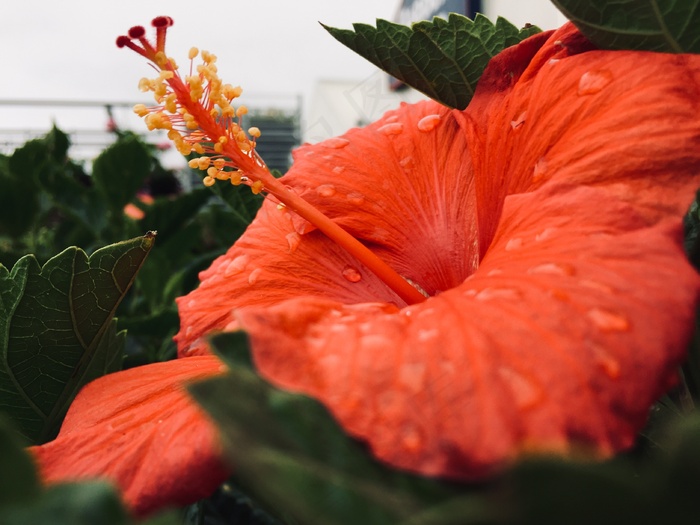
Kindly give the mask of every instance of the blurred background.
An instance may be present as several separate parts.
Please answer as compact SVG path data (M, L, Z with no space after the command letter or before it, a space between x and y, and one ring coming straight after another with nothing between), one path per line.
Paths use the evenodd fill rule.
M283 172L289 164L289 151L300 142L315 142L344 133L349 128L371 122L403 100L412 101L423 96L394 83L371 64L334 40L319 23L349 29L356 22L374 24L377 17L406 24L458 11L471 17L480 11L493 20L501 15L520 27L528 22L547 30L560 26L565 19L548 0L480 0L355 0L351 2L334 0L260 0L252 3L235 0L196 3L186 0L122 0L118 2L96 2L92 0L66 0L62 2L27 0L6 5L0 21L0 42L4 50L2 79L0 83L0 153L8 154L26 141L45 134L54 124L70 136L70 157L86 164L88 171L91 160L116 139L113 129L130 130L164 150L160 160L169 169L184 167L184 161L175 151L169 151L166 136L146 133L145 126L130 110L135 103L151 103L150 97L137 91L138 79L152 74L145 61L131 51L116 48L114 39L134 25L148 26L153 16L170 15L176 22L168 34L167 53L184 64L191 45L216 53L221 77L227 82L244 87L243 101L251 110L250 123L264 130L258 149L269 164Z

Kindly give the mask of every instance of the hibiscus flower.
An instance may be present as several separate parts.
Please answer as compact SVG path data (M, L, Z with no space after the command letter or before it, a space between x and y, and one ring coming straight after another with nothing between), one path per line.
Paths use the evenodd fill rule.
M200 288L178 301L182 328L177 338L182 359L141 367L94 381L76 400L56 441L33 449L47 480L93 475L113 478L141 514L167 502L184 502L189 484L199 486L209 467L224 477L213 428L179 390L180 408L166 417L169 399L156 397L143 385L156 375L168 392L185 380L217 373L221 364L207 352L206 336L214 331L244 329L249 333L254 361L261 375L275 384L322 400L350 435L365 441L380 460L414 472L457 479L475 479L494 473L527 451L584 452L602 458L632 445L653 401L673 385L690 336L700 281L683 254L681 219L700 183L699 56L596 50L569 24L557 31L539 34L495 57L484 73L472 103L465 111L453 111L429 101L398 107L370 126L295 152L293 166L277 187L254 176L263 166L254 155L254 138L244 137L234 172L223 160L206 176L231 180L272 194L239 242L202 274ZM98 433L90 427L98 392L105 400L104 428L131 417L136 424L119 426L129 439L107 435L101 449L79 449ZM353 252L326 224L296 205L298 196L358 240L390 268L386 275L359 251ZM172 483L150 502L162 464L171 466ZM180 150L195 150L202 137L173 134ZM141 109L153 127L168 126L161 113ZM113 410L118 392L130 392L131 406ZM233 135L210 136L219 155ZM412 289L408 292L385 276L393 272ZM186 466L172 461L185 450L192 461ZM157 440L153 418L171 440ZM147 459L151 462L140 472L134 466ZM202 446L186 448L196 438ZM142 40L139 29L129 36Z

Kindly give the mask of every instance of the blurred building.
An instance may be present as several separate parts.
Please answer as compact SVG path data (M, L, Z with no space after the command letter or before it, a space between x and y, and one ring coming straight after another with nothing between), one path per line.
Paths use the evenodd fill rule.
M378 70L367 78L354 80L324 79L318 83L307 107L301 129L303 141L312 143L341 134L353 127L362 126L379 118L386 111L397 107L403 101L411 103L426 97L420 93L406 88L399 82ZM530 0L523 2L512 0L403 0L394 18L395 22L407 25L422 20L430 20L436 16L445 18L451 11L473 18L478 11L494 21L500 15L520 28L527 23L536 25L544 30L558 27L566 21L565 17L557 10L549 0Z

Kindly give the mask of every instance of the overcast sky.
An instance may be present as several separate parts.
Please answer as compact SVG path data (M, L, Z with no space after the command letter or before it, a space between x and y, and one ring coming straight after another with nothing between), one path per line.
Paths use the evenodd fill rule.
M193 46L216 53L222 80L244 88L243 102L254 106L270 99L293 101L301 95L307 103L319 79L361 81L377 72L375 67L333 39L318 23L349 29L353 22L375 23L376 18L394 19L401 0L164 0L14 0L3 2L3 12L0 18L0 44L2 51L0 81L0 102L20 99L150 103L152 99L136 89L139 78L153 74L143 58L128 50L116 48L115 39L134 25L150 26L151 18L161 15L171 16L176 23L168 32L167 52L182 65L187 62L187 51ZM13 107L0 104L0 129L47 129L54 121L64 130L86 128L103 129L107 119L103 110ZM519 2L505 3L518 19ZM121 110L117 120L136 118L127 110ZM538 12L530 2L527 13ZM550 4L544 0L536 0L541 4Z
M352 22L373 22L377 18L392 19L401 0L252 0L206 0L199 2L188 0L64 0L57 2L42 0L19 0L3 3L3 13L0 19L0 43L2 50L2 73L0 79L0 99L50 99L131 101L145 98L135 88L140 77L152 74L144 61L134 53L114 46L115 39L133 25L148 25L154 16L169 15L176 21L168 36L167 52L183 65L189 48L193 45L217 54L220 73L224 81L243 86L245 94L258 96L270 94L291 95L310 93L317 78L363 78L376 70L373 66L337 42L319 25L319 21L337 27L349 28Z

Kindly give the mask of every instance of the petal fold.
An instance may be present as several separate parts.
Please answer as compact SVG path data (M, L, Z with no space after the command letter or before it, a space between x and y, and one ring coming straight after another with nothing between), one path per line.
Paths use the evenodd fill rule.
M228 469L223 463L216 428L201 409L191 400L184 389L185 383L204 379L222 373L226 368L216 357L205 356L148 365L108 375L94 381L83 388L71 406L56 439L43 445L30 448L45 482L52 483L96 478L109 480L119 488L126 503L135 515L144 515L163 507L188 504L211 494L227 477Z

